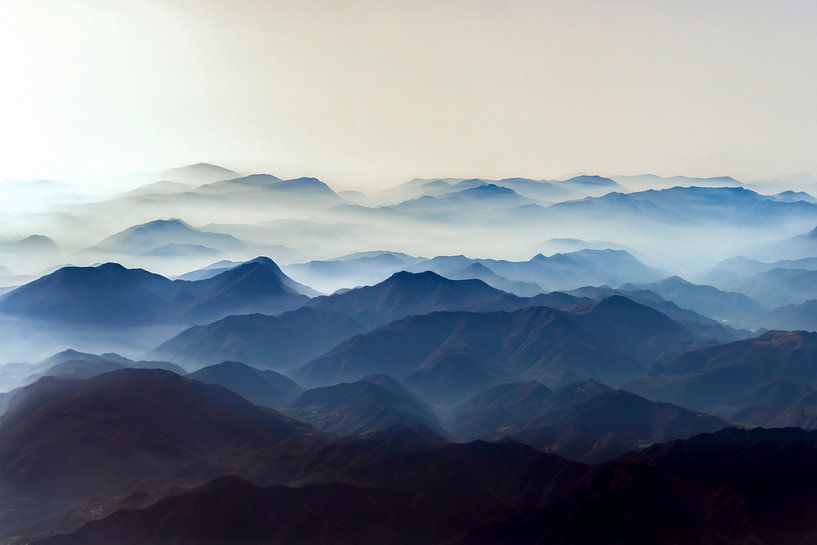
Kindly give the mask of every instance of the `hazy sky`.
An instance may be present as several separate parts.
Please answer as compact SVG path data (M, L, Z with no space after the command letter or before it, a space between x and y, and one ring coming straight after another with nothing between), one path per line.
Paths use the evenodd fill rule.
M0 0L2 19L0 26L0 178L66 178L96 180L115 172L156 170L204 160L244 171L266 171L285 176L314 175L340 186L390 185L413 176L557 176L579 171L611 174L645 172L754 177L817 170L817 3L802 1L617 1L462 1L45 0Z

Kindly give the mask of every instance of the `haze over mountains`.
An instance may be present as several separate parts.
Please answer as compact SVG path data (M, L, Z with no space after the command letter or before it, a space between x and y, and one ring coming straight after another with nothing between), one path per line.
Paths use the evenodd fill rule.
M714 545L806 543L817 531L809 506L815 502L817 404L817 202L803 186L789 188L731 178L575 175L558 181L527 178L427 178L368 194L337 189L315 178L239 172L204 163L162 171L133 190L97 200L72 201L40 213L22 212L0 247L0 338L5 344L0 369L0 544L256 545L402 544L683 543Z

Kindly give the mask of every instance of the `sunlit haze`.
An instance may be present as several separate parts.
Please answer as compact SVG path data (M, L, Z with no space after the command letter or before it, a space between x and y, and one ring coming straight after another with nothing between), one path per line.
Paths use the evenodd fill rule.
M280 176L312 175L339 187L385 187L418 176L556 178L574 173L728 175L754 180L817 170L813 142L817 124L817 33L813 32L817 3L802 1L485 1L231 1L2 0L3 30L0 34L0 179L51 179L71 181L96 192L129 185L128 176L206 160L242 172L271 172Z

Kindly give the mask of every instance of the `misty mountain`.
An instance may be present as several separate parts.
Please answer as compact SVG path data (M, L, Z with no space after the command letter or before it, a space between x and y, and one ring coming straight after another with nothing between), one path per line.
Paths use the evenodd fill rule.
M517 281L510 280L497 274L478 260L468 258L464 256L439 256L434 258L410 265L405 269L411 272L418 272L431 271L450 279L455 280L478 279L497 289L523 297L536 295L542 292L542 288L533 282Z
M726 322L735 327L743 327L756 325L760 317L766 313L766 309L758 303L745 295L734 291L726 292L711 286L693 284L677 276L672 276L656 282L644 284L623 284L620 289L626 291L648 290L653 292L683 308L687 308L701 314L712 318L720 322Z
M633 249L627 246L613 242L601 240L585 240L573 238L552 238L538 244L534 247L534 252L546 255L551 255L557 253L569 253L584 250L621 250L633 253Z
M513 312L440 312L404 319L350 339L300 369L295 375L306 384L329 384L357 379L368 374L387 374L401 380L424 398L435 403L452 404L492 385L515 380L539 380L547 384L557 384L567 378L592 378L614 385L641 374L645 365L694 344L694 336L682 327L654 310L621 297L611 297L587 309L571 313L544 307L531 307Z
M20 239L0 241L0 253L5 254L44 254L55 255L59 250L59 248L53 239L43 235L34 234Z
M578 194L584 196L598 197L614 191L620 191L625 189L613 179L600 176L592 175L579 175L560 182L559 186Z
M817 205L817 199L805 191L793 191L789 190L778 193L771 196L773 199L784 202L795 202L802 201Z
M771 331L754 338L688 352L665 364L657 367L646 376L625 385L626 389L642 396L716 414L728 414L741 407L741 400L751 392L775 380L783 380L799 386L814 386L817 382L817 367L811 365L817 355L817 333L778 331Z
M173 363L160 361L131 360L115 354L105 354L99 355L77 352L73 350L66 350L40 363L37 367L46 367L44 371L31 375L26 382L32 382L42 376L48 376L66 379L87 379L105 373L122 369L157 369L169 371L178 374L184 374L184 370ZM56 363L52 363L56 357L60 357Z
M308 390L299 395L290 405L281 411L298 420L308 423L320 431L342 435L360 435L385 430L394 426L413 427L426 427L440 434L444 435L432 410L407 389L395 380L385 375L370 375L352 383L342 383L331 386Z
M243 262L227 260L221 260L211 264L175 277L176 280L182 280L195 281L208 279L234 268L242 264Z
M147 195L153 195L170 194L188 191L194 189L194 185L166 180L145 184L122 194L122 197L141 197Z
M817 258L806 258L790 260L780 260L773 262L766 262L740 257L735 257L719 262L703 273L702 280L712 285L726 289L739 281L758 274L774 269L790 269L817 270Z
M620 250L582 250L575 252L545 256L540 253L528 261L519 262L487 259L479 260L481 264L497 274L512 281L531 282L541 286L544 291L563 291L589 285L616 285L628 282L650 282L663 277L660 272L644 264L627 252Z
M581 200L557 203L547 209L550 213L579 222L583 221L596 222L602 218L608 225L612 222L623 222L632 225L654 222L678 226L689 225L693 226L713 223L740 226L778 225L783 222L817 220L817 205L804 202L780 202L741 187L698 187L694 186L642 191L626 194L615 192L599 197L592 197Z
M616 295L626 297L638 303L655 309L683 326L695 335L719 344L753 336L751 332L744 330L737 330L688 309L682 308L652 291L644 289L623 290L606 287L595 287L588 286L569 291L569 295L599 301L605 298Z
M643 174L627 176L623 175L611 176L614 180L632 190L661 189L667 189L675 187L740 187L745 184L729 176L705 177L698 177L678 176L664 177L651 174Z
M763 324L770 328L786 330L796 330L817 331L817 300L809 300L802 303L793 305L786 305L772 310L763 317Z
M449 178L427 179L415 179L395 187L379 192L376 196L377 200L389 204L394 204L424 197L432 197L446 195L467 189L491 185L501 188L509 189L526 198L544 202L555 202L583 196L582 192L577 193L557 182L516 177L497 180L481 179L459 179Z
M303 177L291 179L282 179L269 174L253 174L247 176L221 180L200 187L197 191L206 195L217 195L226 196L243 194L242 197L262 198L277 198L286 200L299 199L302 204L310 204L302 199L308 197L326 202L342 202L335 192L323 182L315 178L309 177Z
M291 276L313 287L326 293L332 293L340 289L372 284L381 282L396 272L406 269L415 263L424 259L405 254L393 252L364 252L351 256L345 256L330 260L319 260L285 266L285 271Z
M112 262L94 267L65 267L14 290L0 297L0 313L22 318L51 322L64 322L110 326L124 326L163 323L186 323L218 319L228 314L256 312L279 312L300 306L310 299L297 291L302 287L290 279L269 258L257 258L209 279L198 281L172 281L162 276L140 269L128 269Z
M798 304L813 299L817 299L817 270L774 268L737 281L734 285L735 289L751 297L770 308L793 304Z
M169 246L174 245L179 249L191 246L227 252L235 252L245 248L244 243L238 239L229 235L210 232L194 228L180 219L168 219L155 221L131 227L104 240L85 251L98 252L105 252L113 254L125 254L148 255L157 251L167 251Z
M643 264L626 251L616 250L584 250L550 256L538 255L527 261L513 261L471 258L464 256L438 256L431 259L426 259L387 252L368 253L354 258L339 258L329 261L316 261L284 267L289 273L311 285L322 286L329 292L341 287L365 285L383 280L395 272L403 270L414 272L431 271L453 280L478 279L495 288L521 296L532 296L545 291L566 290L586 285L617 284L628 282L646 282L656 280L662 276L659 272Z
M158 173L154 176L160 180L179 183L199 185L238 177L238 173L226 168L202 162L181 167L168 169Z
M104 374L87 380L68 380L46 377L27 387L0 421L0 505L0 517L4 530L21 527L92 497L122 495L139 482L146 487L199 482L208 475L216 476L229 471L230 463L245 452L247 444L270 445L301 434L301 428L276 413L261 409L221 386L204 384L167 371L127 369Z
M168 359L184 365L211 365L224 360L241 361L262 368L285 369L302 364L327 351L349 337L361 331L363 327L352 318L335 312L326 312L306 307L274 316L255 314L230 316L206 325L191 327L165 342L152 352L153 357Z
M190 378L209 384L218 384L236 393L255 404L270 407L276 407L284 405L291 401L301 392L301 388L291 379L273 371L257 369L243 363L232 361L225 361L221 363L205 367L187 375Z
M125 368L162 369L181 374L186 373L183 369L169 362L159 361L132 360L115 353L93 354L70 349L66 349L35 363L20 362L0 364L0 389L11 390L30 384L44 376L51 376L61 378L89 378L103 373Z
M467 182L460 182L456 191L434 196L427 195L391 206L388 210L411 216L432 220L436 219L450 221L475 210L506 210L534 202L522 196L512 189L494 184L481 184L470 187L460 188Z

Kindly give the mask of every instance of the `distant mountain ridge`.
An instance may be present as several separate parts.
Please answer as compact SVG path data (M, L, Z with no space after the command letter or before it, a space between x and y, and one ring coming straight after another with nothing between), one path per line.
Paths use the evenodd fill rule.
M237 251L245 248L245 244L237 238L225 234L210 232L194 228L182 220L173 218L154 221L134 226L105 239L93 247L85 250L89 252L108 252L116 254L130 254L143 255L171 245L195 245L219 251Z
M271 259L261 257L238 266L209 279L191 282L170 280L165 277L140 269L128 269L116 263L108 263L94 267L65 267L14 290L0 297L0 313L23 318L52 322L70 322L116 326L194 322L217 319L226 315L262 311L279 312L302 306L310 299L298 291L299 285L287 277Z

